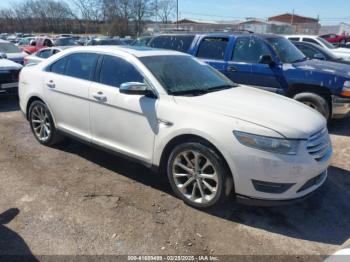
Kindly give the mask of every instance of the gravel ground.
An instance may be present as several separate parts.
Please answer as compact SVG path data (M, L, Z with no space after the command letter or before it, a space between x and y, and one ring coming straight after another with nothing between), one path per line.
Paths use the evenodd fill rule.
M199 211L189 207L173 196L170 188L160 176L141 166L71 140L67 140L55 148L48 148L38 144L31 133L28 124L19 110L17 99L0 98L0 254L71 255L151 254L156 255L182 254L215 255L325 255L333 253L341 247L350 237L350 119L335 121L330 127L334 149L334 155L328 181L313 197L301 203L290 206L267 208L248 207L231 202L221 209L208 212Z

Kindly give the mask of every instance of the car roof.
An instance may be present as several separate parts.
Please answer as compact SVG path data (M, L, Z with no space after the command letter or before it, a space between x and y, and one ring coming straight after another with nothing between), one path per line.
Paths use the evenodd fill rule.
M314 35L286 35L284 36L289 38L292 37L297 37L301 38L304 37L313 38L317 38L320 36Z
M82 46L70 48L71 52L85 51L94 52L107 52L114 53L123 52L130 55L137 57L156 56L168 55L172 55L189 56L188 54L170 50L157 49L146 47L130 46L124 45L126 46L109 45L111 46Z

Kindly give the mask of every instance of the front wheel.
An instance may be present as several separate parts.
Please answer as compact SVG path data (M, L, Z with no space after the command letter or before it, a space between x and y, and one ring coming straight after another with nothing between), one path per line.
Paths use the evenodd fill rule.
M175 193L186 203L197 208L210 208L224 202L231 195L232 195L233 183L232 177L226 166L224 161L212 147L199 142L186 142L175 147L169 156L167 167L168 178Z
M314 93L300 93L295 96L294 95L294 99L308 106L322 114L327 120L330 120L331 113L330 106L328 102L324 97Z

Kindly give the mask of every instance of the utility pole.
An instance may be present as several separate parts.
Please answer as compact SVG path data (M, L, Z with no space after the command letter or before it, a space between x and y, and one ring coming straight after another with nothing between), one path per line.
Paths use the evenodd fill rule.
M179 19L179 0L175 0L177 1L176 7L177 11L177 31L179 28L179 23L178 25Z

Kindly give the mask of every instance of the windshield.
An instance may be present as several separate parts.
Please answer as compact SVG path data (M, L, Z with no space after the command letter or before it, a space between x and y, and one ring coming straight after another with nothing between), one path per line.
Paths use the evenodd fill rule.
M283 63L294 63L302 61L306 59L306 56L294 45L293 45L291 41L285 38L281 37L274 37L272 38L267 38L267 41L270 43L280 59Z
M55 41L55 45L58 46L72 46L77 45L76 41L72 38L60 38L62 39L58 39Z
M317 37L318 42L319 41L327 47L327 48L331 49L335 49L337 48L326 40L320 37Z
M18 44L19 45L30 45L30 41L35 39L33 38L24 38L20 40Z
M139 58L143 63L153 74L166 90L170 94L176 95L187 94L195 94L199 92L208 92L231 88L236 86L238 86L223 75L208 65L197 60L189 56L152 56Z
M21 53L21 50L15 45L11 43L0 43L0 52L5 53Z

